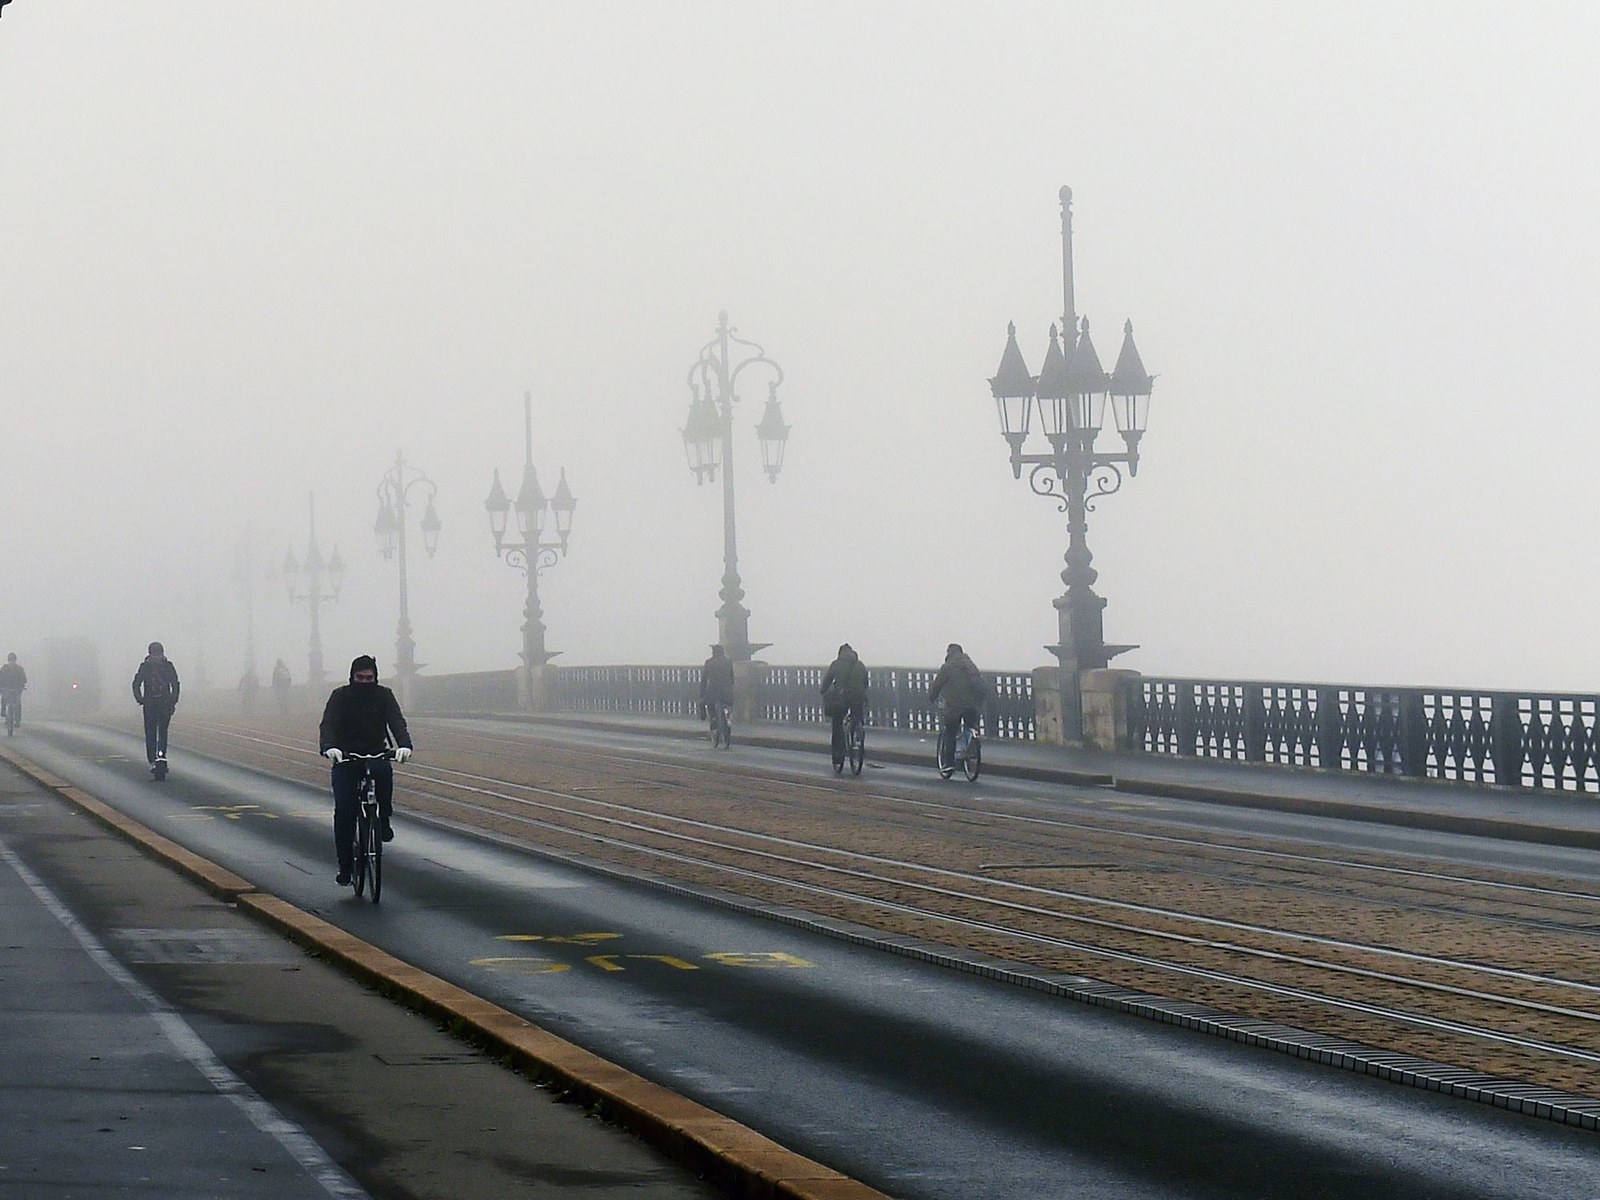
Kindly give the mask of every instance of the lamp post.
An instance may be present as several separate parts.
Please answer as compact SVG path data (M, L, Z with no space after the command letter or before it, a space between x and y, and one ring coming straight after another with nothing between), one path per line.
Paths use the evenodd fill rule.
M290 603L306 603L310 617L308 680L313 687L323 684L326 678L320 634L320 612L323 605L336 602L344 577L345 567L336 546L328 560L322 557L315 529L314 494L310 499L310 530L304 560L297 560L292 547L286 554L283 565L283 572Z
M782 369L755 343L737 337L725 312L720 314L718 334L702 348L687 377L693 398L682 435L690 469L699 483L715 480L719 465L723 471L724 546L725 570L719 595L723 603L717 612L719 642L733 661L747 661L771 643L751 643L748 631L749 611L741 605L744 593L737 568L733 466L733 406L740 398L735 390L739 374L757 364L769 368L776 377L768 383L768 398L761 421L756 426L765 472L770 482L775 482L781 468L790 427L784 423L776 391L783 378Z
M409 615L407 570L407 514L411 489L419 487L427 489L427 503L420 524L426 555L431 558L436 551L441 524L434 505L436 485L420 470L405 463L402 452L397 451L395 464L383 477L377 489L379 511L373 527L380 553L386 562L398 557L399 603L396 650L397 675L404 698L408 699L412 678L418 669Z
M506 495L496 467L486 504L497 557L503 556L508 565L521 568L526 576L527 590L524 613L522 658L527 705L534 706L536 672L559 652L547 651L537 582L539 573L557 562L566 552L576 502L562 469L555 494L547 499L539 484L532 454L531 394L525 393L525 465L522 481L514 504ZM519 541L506 540L507 516L514 510ZM555 537L550 541L543 536L552 519Z
M1134 646L1107 646L1102 635L1105 600L1092 589L1097 576L1086 540L1087 518L1097 500L1120 490L1124 465L1130 477L1137 473L1140 441L1145 431L1152 385L1134 344L1131 321L1125 323L1122 346L1112 374L1105 374L1092 342L1087 318L1079 322L1075 308L1072 249L1071 188L1061 187L1064 311L1060 327L1052 326L1039 376L1031 376L1018 347L1013 323L991 388L1016 479L1029 467L1029 487L1037 494L1055 501L1068 517L1069 544L1061 577L1067 591L1053 602L1058 611L1059 642L1047 648L1060 660L1064 737L1076 741L1083 736L1080 671L1106 667L1111 657ZM1095 449L1108 396L1125 449L1110 452ZM1049 449L1039 453L1024 452L1036 400L1039 424Z
M245 626L245 673L249 674L255 671L257 652L255 633L254 598L256 590L258 564L253 528L247 523L242 542L238 545L233 577L244 604Z

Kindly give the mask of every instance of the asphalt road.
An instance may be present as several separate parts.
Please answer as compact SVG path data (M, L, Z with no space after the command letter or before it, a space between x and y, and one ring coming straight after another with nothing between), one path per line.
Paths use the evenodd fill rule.
M235 768L176 755L166 784L149 782L136 739L101 729L33 726L21 749L50 770L257 884L391 952L890 1194L909 1198L1087 1196L1153 1200L1206 1197L1590 1197L1600 1194L1600 1138L1586 1133L1013 988L613 877L594 875L439 825L402 821L388 860L382 906L357 901L333 885L327 799L319 792Z
M213 1200L513 1200L613 1200L643 1194L675 1200L710 1200L720 1194L632 1137L557 1099L465 1043L272 933L15 771L0 771L0 1177L0 1198L22 1200L122 1197L180 1197Z

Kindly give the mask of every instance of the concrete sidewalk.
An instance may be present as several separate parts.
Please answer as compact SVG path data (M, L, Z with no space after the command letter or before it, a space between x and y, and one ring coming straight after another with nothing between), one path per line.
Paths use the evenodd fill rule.
M1600 798L1577 794L1507 788L1497 786L1149 754L1111 754L987 738L984 743L983 773L1073 787L1100 787L1140 794L1366 821L1422 829L1600 850ZM568 725L689 740L706 738L702 724L692 719L609 714L563 714L475 713L461 715L557 726ZM735 730L735 744L812 752L826 760L830 749L826 727L780 723L745 723ZM867 760L933 767L933 735L868 727Z

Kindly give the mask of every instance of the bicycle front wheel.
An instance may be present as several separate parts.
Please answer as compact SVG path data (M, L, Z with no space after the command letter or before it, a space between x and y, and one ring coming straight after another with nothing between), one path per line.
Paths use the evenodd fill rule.
M358 897L363 896L366 888L369 865L368 848L371 835L371 820L364 810L358 810L352 857L354 894Z
M373 816L364 803L355 812L355 843L350 864L354 869L355 894L362 897L366 892L366 885L373 881L373 846L378 844L378 822L374 821Z
M377 904L380 899L382 883L382 870L383 842L376 822L371 822L370 855L370 896L372 904Z

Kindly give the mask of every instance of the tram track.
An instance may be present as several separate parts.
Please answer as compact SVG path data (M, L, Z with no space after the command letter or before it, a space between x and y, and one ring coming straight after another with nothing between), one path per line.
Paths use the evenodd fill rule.
M1583 923L1600 922L1600 898L1583 890L1297 852L1260 843L1233 846L1173 832L1111 829L1097 821L989 811L890 792L843 791L831 781L798 780L540 740L537 771L525 761L537 735L489 736L442 725L439 750L405 768L401 804L451 821L496 832L535 849L585 858L993 956L1038 970L1075 972L1136 987L1591 1095L1600 1056L1600 959L1567 954ZM1228 855L1229 871L1205 876L1203 864L1191 864L1186 885L1210 893L1245 892L1262 881L1226 877L1253 863L1274 871L1335 873L1322 890L1333 903L1380 880L1413 888L1469 889L1473 906L1563 905L1575 924L1545 931L1562 945L1544 950L1545 959L1587 967L1559 972L1520 961L1489 937L1475 943L1461 930L1435 932L1475 948L1470 958L1421 941L1404 945L1332 936L1293 922L1242 919L1201 908L1249 909L1218 894L1190 907L1112 894L1113 876L1182 871L1186 858ZM326 773L302 740L210 721L190 730L194 747L275 774L321 784ZM1062 887L997 876L995 849L1047 852L1055 861L1005 866L1032 875L1081 868L1060 851L1090 835L1111 839L1093 886ZM914 855L885 853L840 842L884 839L886 825L904 839L907 811L921 813L939 834L917 831ZM935 861L929 847L976 831L986 835L977 850ZM1132 871L1118 847L1159 847L1172 858ZM1448 913L1451 921L1494 927L1494 914ZM776 814L793 827L787 834L766 827ZM741 821L714 817L738 809Z

